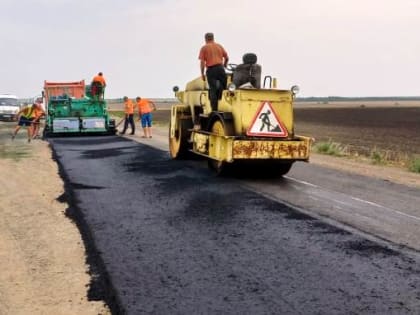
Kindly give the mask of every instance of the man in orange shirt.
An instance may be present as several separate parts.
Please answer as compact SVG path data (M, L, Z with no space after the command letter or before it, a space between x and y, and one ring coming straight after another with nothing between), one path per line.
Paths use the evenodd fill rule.
M33 116L34 117L32 123L33 124L32 137L34 139L39 138L40 122L41 117L45 116L45 113L42 107L40 99L37 99L34 105Z
M152 116L151 112L157 109L156 108L155 103L147 99L139 97L138 98L137 96L136 101L138 108L139 116L139 120L141 120L141 124L144 132L144 134L141 138L152 138L152 133L151 129L152 125Z
M215 42L213 33L205 33L205 45L201 49L199 55L201 75L203 80L205 81L207 77L209 88L209 97L212 109L212 110L217 111L218 100L222 97L222 91L226 89L227 81L227 77L224 69L227 65L229 59L226 51L221 45ZM206 68L206 77L204 72Z
M125 134L126 131L128 127L128 123L129 125L130 123L131 131L130 135L134 135L135 131L135 126L133 117L134 115L134 105L131 99L128 99L127 95L126 97L125 95L123 99L124 101L124 105L125 117L124 126L122 132L120 132L121 135Z
M102 98L104 89L106 85L106 82L102 72L99 72L98 75L94 76L91 83L91 90L92 96L97 97L100 99Z

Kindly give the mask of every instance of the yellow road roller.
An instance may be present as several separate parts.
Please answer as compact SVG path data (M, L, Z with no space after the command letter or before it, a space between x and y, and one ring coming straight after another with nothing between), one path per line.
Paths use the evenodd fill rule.
M241 172L255 171L264 174L281 176L289 172L294 162L299 161L309 161L310 150L313 139L311 137L296 135L294 129L293 102L299 90L298 85L286 90L277 88L277 79L267 75L261 81L261 66L256 63L256 56L252 58L247 54L242 58L253 62L236 65L229 63L227 75L228 80L227 88L221 91L217 109L212 109L209 98L209 91L207 82L200 77L188 82L184 91L175 86L173 90L180 103L172 106L169 131L169 151L172 159L187 159L194 155L202 156L208 160L208 166L218 174L222 174L235 167Z

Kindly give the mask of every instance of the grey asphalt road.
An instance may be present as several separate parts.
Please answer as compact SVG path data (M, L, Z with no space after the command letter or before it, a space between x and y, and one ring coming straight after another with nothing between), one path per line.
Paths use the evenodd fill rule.
M330 221L334 224L341 223L347 228L353 227L358 230L374 237L387 240L397 245L406 246L420 252L420 190L416 187L393 183L386 179L373 178L343 171L339 171L311 163L298 162L294 164L291 171L281 179L248 180L238 181L243 186L279 202L290 204L313 216L320 217L325 221ZM163 127L155 128L155 136L152 143L154 147L166 151L168 147L167 129ZM408 178L414 174L408 173L399 175Z
M67 198L71 206L69 211L85 235L89 255L98 257L107 286L97 289L109 300L111 295L115 297L114 313L131 314L420 314L420 259L417 253L403 248L396 249L383 243L370 240L357 233L352 233L296 210L281 202L265 196L235 179L219 178L212 175L203 161L171 161L166 152L129 139L114 136L110 137L56 138L49 139L66 182Z
M367 234L390 241L396 245L406 246L419 251L420 247L420 193L419 189L382 180L345 172L340 172L316 165L303 163L299 163L292 171L281 180L269 181L248 181L243 185L260 192L275 199L284 201L297 206L307 213L320 216L323 220L330 219L354 228Z

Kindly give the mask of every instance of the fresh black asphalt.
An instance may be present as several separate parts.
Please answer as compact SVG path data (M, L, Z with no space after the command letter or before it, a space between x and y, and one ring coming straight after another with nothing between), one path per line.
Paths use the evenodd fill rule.
M397 251L322 222L239 186L235 179L214 177L204 161L174 161L169 159L168 153L121 137L120 136L55 138L49 139L66 185L65 199L69 204L68 215L73 218L80 229L86 244L93 277L89 297L93 299L104 298L115 314L379 314L420 314L420 259L412 253Z

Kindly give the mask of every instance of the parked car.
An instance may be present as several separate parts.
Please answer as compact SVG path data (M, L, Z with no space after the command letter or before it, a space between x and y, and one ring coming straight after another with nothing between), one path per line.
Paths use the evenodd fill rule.
M6 120L11 121L16 119L16 115L20 109L20 105L16 96L15 95L7 94L0 94L0 120Z

